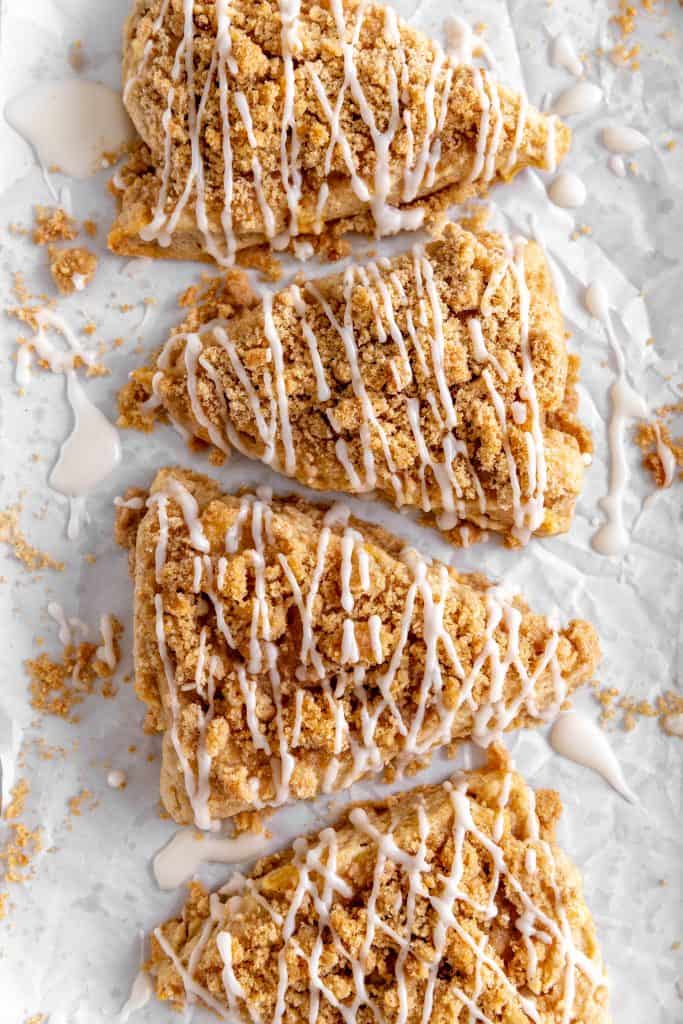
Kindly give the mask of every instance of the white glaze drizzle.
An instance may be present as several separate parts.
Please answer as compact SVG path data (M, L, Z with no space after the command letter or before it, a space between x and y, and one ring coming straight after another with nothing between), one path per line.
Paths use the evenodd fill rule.
M303 978L308 997L308 1020L316 1024L327 1005L338 1013L344 1024L353 1024L366 1007L377 1024L405 1024L410 1014L415 979L408 966L409 957L414 956L418 908L427 904L432 934L420 938L433 947L434 956L424 963L421 1024L430 1024L440 971L452 933L474 954L474 982L468 992L451 976L447 990L467 1012L467 1020L493 1024L479 1003L484 991L484 973L502 987L515 1012L536 1024L545 1016L534 994L540 978L538 948L554 946L564 966L558 985L562 986L562 1024L574 1019L577 971L590 991L608 986L599 954L591 959L577 944L568 920L553 845L541 838L533 793L525 788L529 813L523 869L533 877L537 857L542 857L551 895L550 906L545 910L528 893L526 875L512 871L500 842L505 830L505 810L513 779L508 771L500 783L498 815L492 838L479 826L468 794L466 774L444 784L453 814L449 843L452 851L449 869L437 872L438 886L429 883L435 874L430 845L430 823L425 802L416 802L418 844L408 849L399 844L392 815L385 828L376 814L356 806L348 819L369 857L372 849L375 858L370 893L365 897L366 923L360 943L352 949L336 927L333 908L344 912L345 901L354 900L353 873L341 863L337 832L332 828L294 842L291 863L297 877L285 914L254 881L238 873L210 899L210 914L185 967L159 928L154 933L184 983L187 998L199 997L224 1020L240 1020L258 1024L282 1024L287 1012L291 962L305 961L304 973L297 971L296 992L299 997ZM244 900L256 901L279 937L277 958L278 986L272 1016L262 1020L241 985L233 966L231 917L238 917ZM489 950L498 912L498 899L503 892L513 893L522 910L512 910L509 925L520 933L526 950L526 986L513 983ZM367 967L377 935L390 938L396 949L393 970L398 1004L389 1017L371 996ZM224 1003L206 991L193 977L193 970L212 934L223 962ZM465 884L466 844L479 846L492 865L487 903L475 902ZM348 999L340 1000L328 983L321 959L327 941L348 970L352 983ZM386 873L399 878L398 928L378 899ZM296 934L300 911L312 903L317 919L310 949L302 948ZM465 904L483 916L482 935L474 935L462 925L458 905Z
M264 232L275 248L282 248L299 234L299 215L302 192L302 154L295 113L302 69L309 78L331 132L316 202L316 230L320 232L329 198L333 156L338 148L355 195L370 208L378 236L421 227L424 210L398 208L393 197L398 194L408 204L433 187L438 174L452 82L458 66L471 63L474 49L495 69L495 62L488 46L456 18L459 42L448 55L433 41L430 76L424 91L424 129L416 140L410 103L408 62L404 48L404 24L390 6L385 10L385 39L397 61L388 61L388 113L383 131L378 124L378 113L362 85L358 62L359 41L369 3L365 0L358 5L350 22L342 0L330 0L330 9L338 36L345 74L336 97L328 94L314 63L303 60L299 36L300 0L279 0L282 75L284 84L279 139L279 185L286 199L287 221L276 235L275 215L269 201L264 172L259 156L259 145L246 92L238 86L244 76L233 53L229 0L216 0L216 34L200 96L195 81L194 0L183 0L183 32L173 58L171 81L162 118L163 150L159 192L151 220L140 232L141 239L167 247L185 209L192 206L207 251L222 266L232 265L238 244L231 215L234 195L233 131L244 129L250 149L254 193L262 216ZM481 116L477 131L476 154L467 181L489 181L495 176L498 153L503 140L502 117L497 83L486 70L473 67L473 84L479 98ZM211 93L218 88L223 164L223 204L220 220L220 236L208 219L202 142L206 104ZM172 125L176 95L184 82L188 96L187 116L191 161L181 194L169 205L174 143ZM359 167L341 120L352 102L368 131L374 154L370 169ZM163 0L136 67L130 71L124 86L124 100L128 101L149 65L158 36L168 12L168 0ZM515 167L526 121L527 98L521 97L513 144L504 167L507 174ZM403 132L408 142L402 173L392 169L397 143ZM242 125L231 124L231 100Z
M557 713L567 693L557 659L558 632L554 625L531 673L520 656L519 635L522 618L506 589L491 587L486 596L487 622L484 641L468 672L464 669L443 618L453 581L445 565L431 566L411 548L400 553L409 577L397 638L392 649L385 647L383 620L374 612L367 623L371 656L361 658L355 614L359 596L372 593L372 554L358 528L348 525L348 511L333 507L326 515L318 535L315 565L307 592L303 590L285 553L273 548L271 521L273 513L269 501L248 494L240 499L237 536L228 531L225 548L235 552L241 543L253 566L249 658L241 665L236 654L234 663L245 706L246 722L254 749L264 751L270 759L274 794L266 803L276 806L291 800L290 784L297 758L305 696L294 698L295 714L293 725L286 724L278 646L271 638L271 602L266 568L273 560L281 566L302 624L296 679L318 679L335 722L334 756L330 760L323 789L346 787L383 763L386 756L378 744L376 729L389 716L400 737L396 754L398 767L450 741L461 708L470 708L474 715L473 738L483 746L497 740L522 711L540 720ZM163 593L155 593L157 649L165 680L165 705L170 716L169 732L198 828L214 828L209 811L211 788L211 759L204 739L213 714L215 660L207 658L204 634L200 635L197 668L192 687L203 700L196 708L198 737L194 766L180 741L178 732L181 708L176 673L166 642ZM180 481L170 478L149 502L157 511L158 533L156 552L157 580L162 579L167 546L170 501L179 505L192 548L205 537L195 501ZM338 662L326 662L317 647L316 612L321 584L338 557L340 609L345 613ZM425 664L416 709L410 721L404 720L394 697L394 686L412 629L417 629L425 644ZM215 587L213 552L203 554L202 594L212 602L219 631L232 652L236 648L224 618L223 602ZM256 694L264 685L270 687L274 711L274 730L268 739L256 714ZM343 710L347 689L361 707L361 730L352 732ZM551 708L538 710L535 685L549 672L553 690ZM445 702L441 667L445 662L460 681L458 697ZM487 665L491 681L486 699L474 699L474 689ZM363 682L371 665L382 671L371 680L380 696L372 699ZM505 693L510 672L519 680L516 697ZM253 806L264 806L257 788L252 795ZM345 748L350 755L343 767L339 756Z
M417 328L408 308L405 335L399 326L399 311L406 306L405 291L386 260L344 270L343 311L338 317L316 283L291 288L292 310L308 350L318 403L328 402L331 394L313 325L321 311L338 336L349 367L352 391L360 407L361 421L355 440L360 443L360 460L354 460L345 437L337 436L334 451L352 492L372 491L380 483L378 457L383 459L382 471L398 506L406 503L406 484L394 460L388 436L364 378L353 315L353 298L358 282L365 287L374 315L378 341L394 343L393 375L400 391L419 373L432 378L433 387L423 383L424 399L405 396L405 416L415 442L421 488L419 503L424 512L435 511L441 529L453 529L462 518L486 515L486 497L464 442L458 436L457 417L445 366L444 310L426 247L413 247L413 286L421 311ZM226 354L250 408L262 448L261 461L289 475L296 475L296 455L288 404L289 368L274 321L272 296L264 298L264 328L271 356L263 376L264 396L259 394L230 337L228 321L213 321L203 328L202 334L171 335L157 362L161 372L169 368L180 346L187 375L187 389L193 416L223 451L229 445L254 457L232 426L222 385L215 370L201 352L202 336L217 342ZM524 266L524 239L505 240L507 253L495 268L481 298L481 317L489 315L493 298L507 271L512 274L518 295L521 363L525 412L522 418L515 414L514 423L523 429L528 456L530 492L522 496L503 403L490 373L483 373L504 436L514 500L514 535L523 544L542 523L546 473L544 443L529 340L529 295ZM488 364L505 383L509 378L484 337L480 317L471 317L467 323L475 362ZM224 414L220 428L208 416L199 398L198 375L200 368L209 376ZM478 510L465 505L456 471L456 461L463 462L477 495ZM441 431L440 456L427 444L423 423L433 416ZM437 508L427 486L429 472L439 493ZM341 433L332 408L324 410L335 434ZM372 440L379 439L379 454Z
M624 443L627 418L647 418L648 410L644 401L628 383L624 355L610 319L608 294L601 282L594 282L586 289L585 304L590 314L602 323L616 362L617 376L610 389L611 408L608 429L610 462L608 494L599 501L607 519L593 536L592 547L602 555L615 556L621 553L628 544L629 534L624 522L623 511L623 499L628 477L628 469Z

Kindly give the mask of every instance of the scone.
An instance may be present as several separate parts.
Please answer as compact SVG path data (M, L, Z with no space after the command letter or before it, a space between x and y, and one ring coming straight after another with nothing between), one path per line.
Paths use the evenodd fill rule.
M464 576L443 564L426 560L383 529L353 520L342 506L318 507L296 498L278 499L263 495L226 496L211 479L178 470L161 470L145 506L139 494L118 510L117 538L131 549L135 591L135 669L137 694L148 705L147 729L164 732L161 777L162 801L174 820L208 828L235 814L339 790L386 767L401 771L423 763L436 748L470 737L487 746L512 727L539 724L556 715L571 692L592 675L599 653L595 631L585 622L573 621L565 628L531 612L522 599L476 575Z
M415 508L458 543L475 539L480 529L501 532L512 543L525 543L533 533L554 534L568 529L590 455L590 434L576 421L578 358L568 354L563 323L547 263L537 243L448 224L441 239L389 259L350 268L325 279L295 284L259 302L239 294L232 271L172 334L154 364L134 373L120 396L121 424L144 426L163 413L184 433L225 453L234 448L315 489L376 494L396 505Z
M179 1007L194 1001L212 1008L221 1020L283 1024L376 1022L380 1024L529 1024L606 1024L609 1020L607 979L577 869L554 842L554 829L562 807L555 791L532 791L503 759L481 771L462 773L442 785L420 788L380 803L355 805L333 827L297 840L292 847L258 862L246 877L238 874L211 896L196 882L180 915L154 930L149 970L155 979L157 995Z
M356 0L290 3L248 0L136 0L125 27L123 46L123 99L142 141L112 185L121 207L108 241L116 253L211 260L231 266L237 250L264 243L280 249L301 236L314 236L333 223L385 235L422 226L447 205L484 192L493 181L510 178L527 165L551 170L568 149L570 134L566 126L528 106L525 98L499 86L488 72L446 56L440 46L398 18L392 7Z

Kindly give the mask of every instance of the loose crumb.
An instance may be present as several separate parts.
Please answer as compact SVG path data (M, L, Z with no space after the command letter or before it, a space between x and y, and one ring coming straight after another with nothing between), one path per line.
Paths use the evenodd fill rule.
M54 281L61 294L68 295L76 291L82 291L92 280L97 269L98 261L97 256L85 247L78 247L62 249L55 246L50 246L48 251L50 260L50 271Z
M642 464L652 476L657 487L662 488L670 485L676 472L679 478L683 478L683 437L672 438L669 429L661 415L652 422L643 422L638 424L635 431L635 441L643 454Z
M78 232L74 219L61 208L36 206L34 210L34 219L33 242L37 245L48 245L55 242L64 241L70 241L76 238Z
M79 72L83 71L87 66L89 62L84 51L82 40L75 40L69 48L68 57L69 64L74 71Z
M24 810L25 802L29 792L29 785L26 779L20 779L14 786L11 791L11 799L4 813L5 820L14 820L20 817Z
M78 718L74 714L74 708L80 704L86 696L94 692L97 680L103 680L101 694L105 697L115 696L116 691L110 682L120 658L120 640L123 630L121 623L112 615L113 635L112 641L115 663L113 667L100 657L99 644L84 642L76 646L71 644L65 646L60 660L54 660L44 652L37 658L26 661L31 706L42 713L54 715L72 723L78 722Z
M5 544L11 548L16 558L31 572L48 568L63 572L64 563L56 560L29 543L19 527L19 516L21 507L17 504L0 512L0 542Z
M4 881L8 883L22 883L33 877L34 871L31 861L42 849L42 832L39 827L31 830L21 823L9 825L10 834L7 840L0 849L0 861L5 864Z

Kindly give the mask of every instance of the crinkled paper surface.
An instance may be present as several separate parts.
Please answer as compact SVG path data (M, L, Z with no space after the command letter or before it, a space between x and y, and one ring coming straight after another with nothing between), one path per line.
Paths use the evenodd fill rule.
M10 888L11 912L0 924L0 1021L21 1024L33 1013L49 1014L50 1024L100 1024L116 1020L139 964L141 935L179 906L183 893L160 893L151 875L150 859L175 829L158 815L159 739L141 734L142 709L122 675L131 670L131 590L125 556L112 542L113 497L132 485L146 485L161 464L180 463L210 470L205 460L191 456L171 429L123 437L123 463L88 502L90 521L75 543L65 539L66 506L47 484L49 470L70 424L62 377L37 373L23 396L14 383L14 341L19 325L5 321L1 364L2 508L22 498L22 526L31 541L67 563L65 572L28 573L8 556L3 562L0 660L0 745L6 777L28 777L31 791L22 821L43 827L45 849L34 862L35 879ZM593 115L571 118L576 140L565 166L579 174L588 188L587 204L573 216L546 201L543 175L528 173L493 194L498 222L543 240L552 255L572 346L583 358L582 415L595 433L596 455L571 533L510 553L493 542L464 552L451 549L435 534L378 504L353 502L355 509L463 568L513 580L540 610L589 618L599 627L605 656L598 679L632 697L649 698L681 685L681 484L640 508L652 485L639 467L639 451L629 442L630 479L625 508L633 539L623 559L603 559L589 547L607 477L606 413L614 370L603 331L582 309L583 286L599 278L610 292L631 381L653 406L676 400L683 343L683 277L679 261L683 231L682 11L676 3L658 3L654 14L639 13L634 41L641 42L640 71L621 70L594 51L609 48L608 4L591 0L468 0L454 8L437 0L401 1L401 13L442 39L444 16L454 13L486 25L486 36L510 85L524 84L536 104L572 84L570 73L549 65L549 41L560 29L569 33L579 53L589 53L588 76L604 88L606 102ZM681 741L664 735L654 721L642 720L631 734L614 729L610 739L640 804L626 804L599 777L553 754L542 731L510 737L509 743L517 764L535 785L558 787L565 805L559 839L581 868L611 977L613 1017L620 1024L670 1024L683 1018L683 975L681 881L683 854ZM60 302L59 309L76 328L93 320L97 339L125 341L103 357L111 376L84 381L89 396L113 419L116 392L143 353L158 345L177 315L176 296L199 275L196 265L119 260L106 253L104 239L113 210L103 174L80 184L52 175L53 187L68 188L76 217L97 220L100 270L88 291ZM119 38L127 0L6 0L0 3L0 84L2 103L38 79L69 77L68 46L82 39L88 78L118 84ZM78 725L39 716L28 705L24 659L36 653L36 637L43 637L43 650L58 654L57 629L45 610L52 599L96 629L100 613L114 612L126 626L116 698L89 697ZM0 126L0 290L7 305L12 271L22 271L33 292L51 292L44 252L6 230L9 222L30 223L32 204L51 200L29 148L3 122ZM638 173L619 180L608 169L599 129L613 119L646 133L652 146L637 154ZM325 821L330 809L324 799L315 806L282 810L270 825L278 842ZM237 458L217 474L229 485L268 481L281 490L293 489L260 467ZM87 787L98 805L76 817L68 814L68 800ZM42 761L36 754L35 739L70 748L68 757ZM170 1019L169 1009L152 1003L135 1018L148 1023ZM108 766L126 771L129 786L120 792L106 786ZM594 719L600 709L588 693L577 702ZM449 770L439 759L423 777L443 778ZM356 786L353 797L379 794L385 786ZM203 875L213 883L225 877L227 868L210 868ZM15 764L19 739L24 741L25 768ZM573 242L569 236L581 224L591 229Z

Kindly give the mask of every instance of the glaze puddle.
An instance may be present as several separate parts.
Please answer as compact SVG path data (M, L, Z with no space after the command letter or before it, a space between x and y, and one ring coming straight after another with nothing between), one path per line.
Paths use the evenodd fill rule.
M40 83L10 100L4 110L6 120L34 150L41 165L49 170L54 168L69 176L82 179L101 169L103 153L117 152L123 144L133 139L133 129L118 92L102 84L82 79L66 80Z
M561 714L554 723L550 735L550 743L554 751L563 757L596 772L626 800L631 803L637 803L637 798L627 785L618 761L601 728L592 721L576 712L570 711Z

